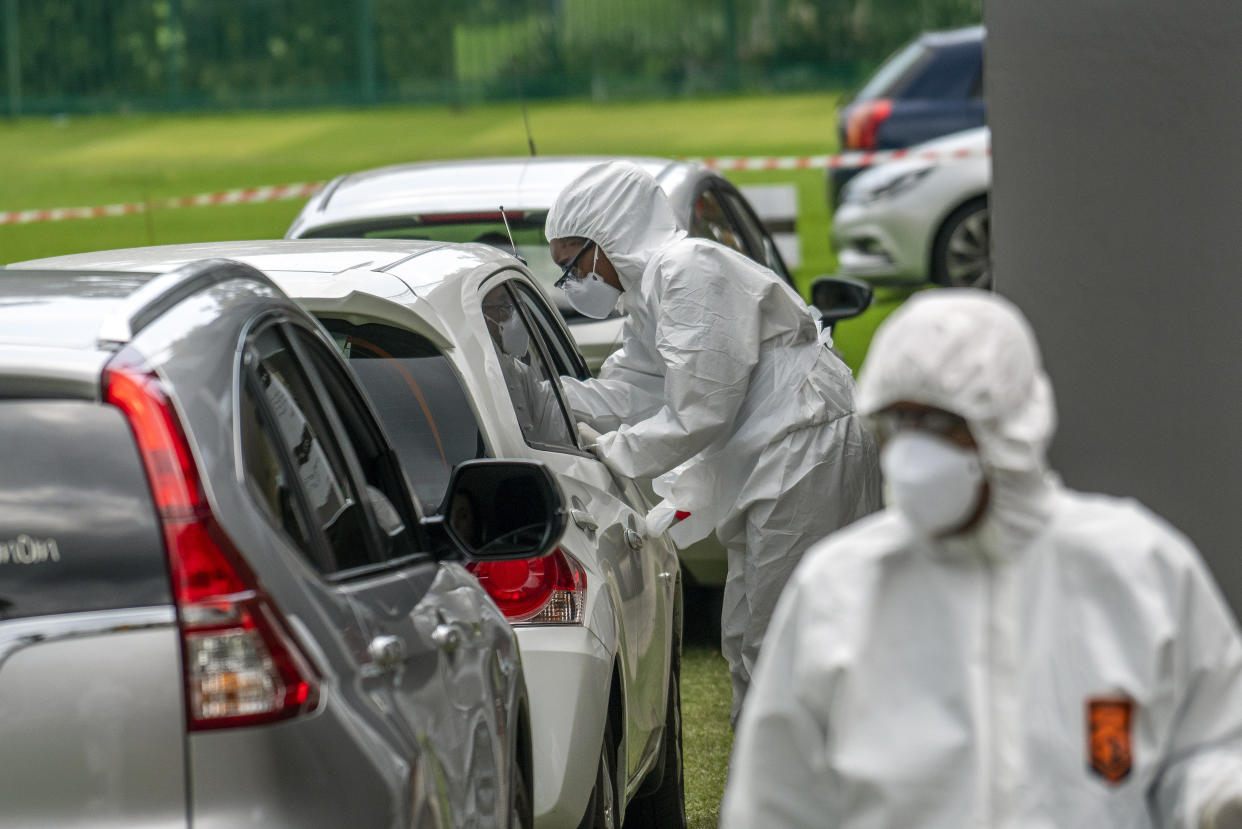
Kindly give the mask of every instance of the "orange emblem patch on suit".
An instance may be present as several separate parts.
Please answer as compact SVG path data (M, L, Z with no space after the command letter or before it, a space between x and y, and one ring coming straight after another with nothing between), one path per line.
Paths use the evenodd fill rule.
M1087 701L1087 748L1090 767L1097 774L1111 784L1118 784L1130 773L1133 763L1132 739L1131 737L1133 702L1125 698L1098 698Z

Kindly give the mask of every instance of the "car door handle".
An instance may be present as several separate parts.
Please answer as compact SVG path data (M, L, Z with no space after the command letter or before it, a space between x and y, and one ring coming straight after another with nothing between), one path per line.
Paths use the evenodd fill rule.
M440 623L433 630L430 637L433 643L447 653L452 653L461 645L461 634L455 626L447 623Z
M599 524L589 512L579 509L571 509L570 514L573 521L579 528L589 533L594 532L598 530Z
M636 551L641 549L645 543L646 539L641 533L636 530L631 528L626 528L623 534L625 542L631 549Z
M371 667L374 672L392 672L402 664L406 656L406 649L404 641L398 637L390 635L380 635L372 639L368 646L368 654L371 660Z

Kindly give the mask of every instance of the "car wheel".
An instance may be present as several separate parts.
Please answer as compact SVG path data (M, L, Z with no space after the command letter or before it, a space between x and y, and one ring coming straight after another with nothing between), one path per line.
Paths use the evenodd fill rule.
M979 198L961 205L947 217L937 234L933 247L931 266L931 280L937 284L954 287L991 288L992 282L990 239L990 217L987 198Z
M629 805L626 811L625 828L652 827L656 829L685 829L687 822L685 811L684 786L684 769L682 759L682 727L680 704L680 693L679 660L675 659L671 667L665 727L660 766L653 773L657 781L654 789L635 798Z
M595 784L585 813L579 829L620 829L620 821L621 805L618 798L615 771L617 759L616 739L613 734L611 722L606 722L605 726Z
M525 772L515 756L511 764L510 799L510 829L533 829L534 825L533 814L533 795Z

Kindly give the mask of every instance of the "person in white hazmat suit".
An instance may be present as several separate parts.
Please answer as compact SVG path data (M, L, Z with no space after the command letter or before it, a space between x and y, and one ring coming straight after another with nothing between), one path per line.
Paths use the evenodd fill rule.
M781 598L737 734L720 825L729 829L762 827L1051 829L1242 828L1242 648L1237 627L1197 552L1179 533L1134 501L1068 491L1048 470L1044 455L1056 425L1053 398L1032 331L1015 306L991 294L962 288L913 296L879 328L860 374L860 409L874 416L889 500L887 509L813 546Z
M819 331L819 315L771 270L716 242L687 236L654 178L634 163L610 162L592 167L563 189L545 220L552 258L567 271L559 283L573 306L587 316L605 318L620 300L625 311L622 347L607 359L595 380L564 379L566 393L587 444L615 473L632 478L653 478L655 491L665 499L647 517L650 532L669 530L675 542L683 547L715 531L729 554L722 617L722 649L731 669L734 719L741 706L766 625L782 588L805 549L818 538L879 508L881 496L877 454L872 436L855 412L853 377Z

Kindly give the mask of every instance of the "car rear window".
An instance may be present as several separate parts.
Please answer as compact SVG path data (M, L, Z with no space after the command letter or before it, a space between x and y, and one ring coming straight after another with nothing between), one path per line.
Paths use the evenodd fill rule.
M933 59L913 77L903 90L900 97L904 99L964 99L976 96L981 88L979 81L982 73L982 49L979 41L946 47L936 51Z
M357 325L335 318L324 318L320 320L332 334L367 393L400 459L413 491L423 506L433 511L442 502L453 467L465 460L486 456L485 445L470 402L452 365L429 339L405 329L377 323Z
M865 101L883 98L903 97L903 89L912 75L927 61L931 59L931 50L924 44L917 40L899 50L887 59L855 97L855 101Z
M374 219L316 229L305 234L306 238L326 237L333 238L411 239L458 243L478 242L491 245L508 253L515 253L526 261L532 273L542 283L550 287L560 276L562 272L552 259L544 233L546 211L506 210L503 219L499 211L472 213L438 213Z
M170 584L162 540L150 492L130 427L119 409L78 401L9 401L0 401L0 557L0 620L63 613L153 606L171 603Z

